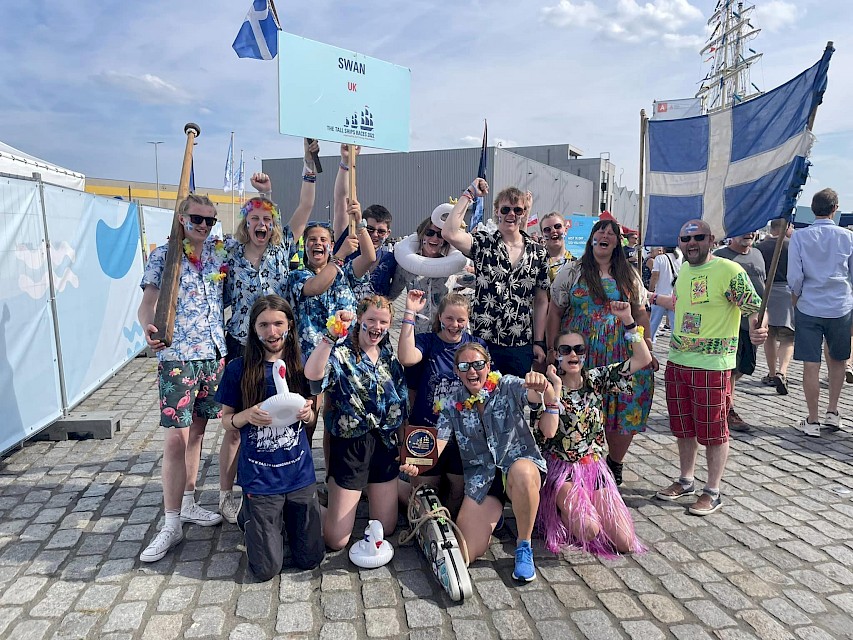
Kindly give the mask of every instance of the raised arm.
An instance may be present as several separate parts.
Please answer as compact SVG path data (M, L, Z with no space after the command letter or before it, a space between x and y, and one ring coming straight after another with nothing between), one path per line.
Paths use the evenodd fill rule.
M300 239L315 204L316 183L316 176L313 157L313 153L319 153L319 144L315 141L309 144L308 139L304 139L304 164L299 204L292 215L289 223L294 239Z
M356 201L348 201L347 217L353 217L356 224L356 233L360 255L353 260L353 272L358 279L365 274L376 259L376 251L369 233L365 227L359 228L359 224L362 220L362 214L360 204Z
M463 191L446 220L442 232L442 237L451 245L470 258L473 240L472 235L462 228L465 213L468 207L476 197L485 196L488 192L488 184L483 178L476 178L467 189Z
M335 280L340 268L347 256L353 253L357 247L356 239L347 237L341 244L337 251L329 260L322 270L312 277L305 281L302 291L302 295L306 297L318 296L328 290Z
M422 352L416 347L414 331L415 329L415 316L425 307L424 292L419 290L410 290L407 295L406 304L406 308L402 322L398 344L398 352L397 354L400 364L407 367L415 365L422 361L423 356Z
M305 377L309 381L312 395L318 395L322 390L322 386L316 384L324 379L326 366L328 362L334 344L337 337L343 337L331 335L327 330L320 341L315 347L308 359L305 365L304 370ZM352 312L344 310L338 310L335 315L343 326L348 327L351 323L354 316ZM345 330L342 335L347 335Z
M334 191L334 220L333 227L335 238L340 238L347 227L349 221L347 215L347 199L349 195L349 146L346 144L341 144L341 158L335 182ZM360 151L360 146L356 146L356 156Z
M632 315L630 303L622 301L614 301L610 303L612 313L623 323L626 328L625 331L626 339L632 343L632 356L630 360L630 373L634 373L639 370L642 369L652 362L652 356L650 352L646 340L638 334L637 325Z

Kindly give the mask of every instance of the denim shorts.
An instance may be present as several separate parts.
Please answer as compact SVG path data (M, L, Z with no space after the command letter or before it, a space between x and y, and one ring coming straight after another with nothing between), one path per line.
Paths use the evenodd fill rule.
M811 316L795 308L795 317L796 335L793 358L799 361L820 363L824 339L826 342L829 355L835 361L845 361L851 357L851 322L853 318L853 310L845 315L838 318L822 318Z

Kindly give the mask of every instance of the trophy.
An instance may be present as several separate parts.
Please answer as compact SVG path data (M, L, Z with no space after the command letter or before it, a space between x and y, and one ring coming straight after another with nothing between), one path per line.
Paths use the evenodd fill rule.
M419 426L406 426L401 458L404 464L411 464L420 467L429 468L436 464L438 458L437 443L437 429L433 427Z

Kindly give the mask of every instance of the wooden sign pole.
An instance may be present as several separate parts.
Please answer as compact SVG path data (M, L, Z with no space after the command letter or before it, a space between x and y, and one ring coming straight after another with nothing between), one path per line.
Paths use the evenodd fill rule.
M351 201L357 201L356 180L356 160L357 156L356 149L356 145L352 144L348 144L350 169L348 177L349 181L349 196ZM349 220L349 235L354 238L356 234L355 223L354 218L350 215Z
M184 129L187 139L178 189L172 227L169 238L166 260L161 278L159 294L153 323L158 331L151 338L162 341L167 347L171 345L173 337L177 297L179 289L179 280L183 249L184 231L178 215L178 211L183 201L189 193L189 187L194 139L201 134L198 124L188 123Z

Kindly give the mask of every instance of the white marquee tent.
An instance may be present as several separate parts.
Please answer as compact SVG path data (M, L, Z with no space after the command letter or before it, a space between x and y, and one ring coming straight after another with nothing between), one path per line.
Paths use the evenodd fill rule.
M43 181L81 191L85 190L85 178L83 174L66 169L33 156L0 142L0 173L31 178L34 172L40 173Z

